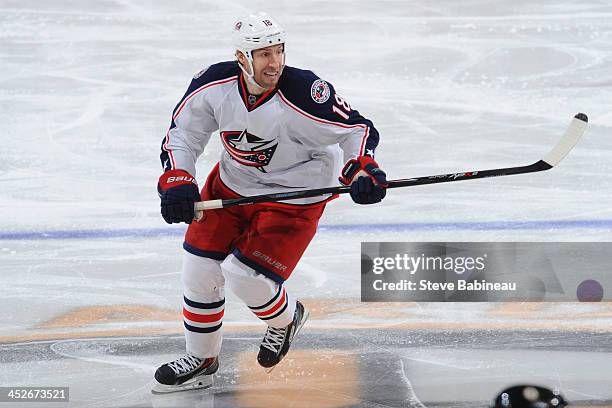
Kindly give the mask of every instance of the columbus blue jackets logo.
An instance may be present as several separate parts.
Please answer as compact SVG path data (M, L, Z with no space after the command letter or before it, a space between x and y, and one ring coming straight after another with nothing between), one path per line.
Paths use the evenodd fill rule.
M221 140L226 150L234 160L246 166L255 167L262 172L266 172L264 167L270 163L278 144L277 139L269 140L265 140L250 133L246 129L243 131L221 131Z
M320 79L316 79L318 80L314 81L311 87L311 96L313 100L317 103L322 104L326 102L329 98L331 93L329 86L326 81Z

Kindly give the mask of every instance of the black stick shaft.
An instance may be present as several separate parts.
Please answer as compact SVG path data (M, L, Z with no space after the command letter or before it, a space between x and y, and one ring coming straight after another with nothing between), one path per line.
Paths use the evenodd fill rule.
M537 162L527 166L494 169L459 173L451 173L439 175L404 179L390 180L387 188L393 188L450 182L483 178L494 177L542 171L552 168L552 166L541 160ZM268 202L275 202L287 200L314 197L328 195L344 194L350 192L350 186L340 186L324 188L280 193L276 193L246 197L234 199L226 199L222 200L223 208L239 205L244 205Z
M388 182L388 188L393 188L469 180L482 178L495 177L536 172L547 170L559 163L569 152L585 132L588 121L587 115L578 112L574 117L562 138L544 158L530 165L504 168L445 174L405 179L392 180ZM196 211L259 203L274 202L296 199L350 193L350 186L339 186L326 188L267 194L233 199L213 200L196 203Z

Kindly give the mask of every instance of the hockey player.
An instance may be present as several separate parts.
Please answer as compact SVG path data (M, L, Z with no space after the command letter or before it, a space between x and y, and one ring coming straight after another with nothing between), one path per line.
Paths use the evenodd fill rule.
M226 287L230 288L268 327L260 347L257 362L270 370L286 355L293 340L307 319L308 311L282 285L290 275L314 235L325 205L332 197L316 197L285 202L232 207L194 214L194 202L200 201L332 186L337 182L336 152L338 144L344 155L344 165L339 181L351 187L351 199L360 204L377 203L385 197L386 176L373 158L379 136L371 121L363 117L335 92L333 86L309 71L285 66L285 32L273 18L264 13L239 18L232 29L236 60L214 64L195 75L187 91L174 110L170 127L162 145L161 159L164 171L158 182L162 216L167 223L190 223L185 236L182 281L184 293L183 312L187 355L160 367L154 375L157 382L153 392L168 392L210 386L219 365ZM196 183L196 161L206 146L212 133L218 130L224 148L219 162L210 173L201 192Z

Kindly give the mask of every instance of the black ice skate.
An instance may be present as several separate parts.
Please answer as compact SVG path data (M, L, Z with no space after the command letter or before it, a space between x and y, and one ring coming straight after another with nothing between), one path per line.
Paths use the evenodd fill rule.
M284 328L278 328L268 327L267 331L262 342L257 359L260 365L265 368L268 373L272 371L275 366L282 360L287 353L293 340L307 320L309 315L309 310L305 309L301 302L297 301L293 321L289 325Z
M203 359L193 356L188 355L163 365L156 370L155 375L155 379L157 382L152 389L152 393L157 394L174 392L199 388L207 388L211 387L213 382L212 376L218 369L219 364L217 357Z

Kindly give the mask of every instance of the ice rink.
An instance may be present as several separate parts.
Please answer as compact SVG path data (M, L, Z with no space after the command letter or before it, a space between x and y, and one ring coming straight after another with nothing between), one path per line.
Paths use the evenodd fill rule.
M558 388L574 406L612 406L612 303L360 303L360 243L367 241L567 241L604 242L612 239L612 4L607 1L446 0L434 1L303 1L299 2L178 0L169 2L127 0L71 1L3 0L0 4L0 138L2 145L0 204L0 387L69 386L71 403L50 406L91 407L466 407L485 407L502 388L523 382ZM382 136L376 158L391 179L531 164L549 151L578 111L589 115L589 130L559 167L543 173L391 190L382 204L360 208L346 196L329 203L317 235L287 285L313 313L289 355L270 376L254 361L265 327L230 293L227 298L221 366L212 389L158 396L150 394L155 368L183 353L180 272L183 226L167 226L160 216L156 185L160 172L159 147L169 125L171 113L195 73L215 62L233 59L229 33L236 16L265 9L287 29L287 65L314 70L376 125ZM200 185L218 158L222 145L215 135L197 165Z

